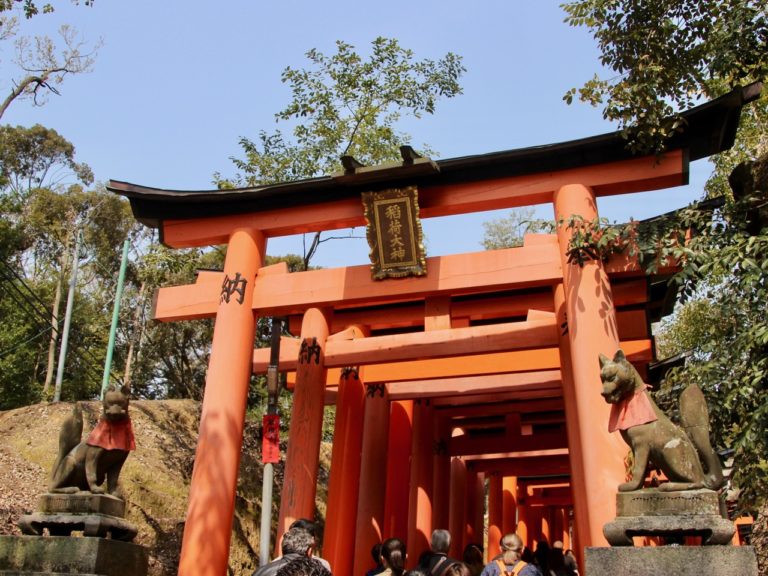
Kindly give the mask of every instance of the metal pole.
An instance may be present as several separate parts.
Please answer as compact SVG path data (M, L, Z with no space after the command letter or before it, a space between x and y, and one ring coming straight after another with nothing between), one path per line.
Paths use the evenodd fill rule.
M73 254L71 275L67 300L60 351L58 362L53 402L60 402L61 391L65 362L67 352L69 332L75 293L79 261L79 251L81 236L81 232L77 230Z
M100 398L103 400L106 390L109 384L111 367L119 316L120 304L122 296L127 265L128 253L130 242L126 239L124 242L116 292L111 326L106 354L102 385Z
M274 469L272 462L264 462L261 508L260 541L260 565L263 566L269 562L271 526L272 497L273 493ZM267 415L277 415L277 398L279 390L278 372L280 341L282 326L281 320L273 317L271 328L271 340L270 363L267 373L267 384L268 396Z

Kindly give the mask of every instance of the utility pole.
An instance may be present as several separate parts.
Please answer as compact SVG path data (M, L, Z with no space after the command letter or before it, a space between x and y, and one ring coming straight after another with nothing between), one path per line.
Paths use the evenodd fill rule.
M278 372L280 341L282 329L282 323L280 319L273 317L271 327L271 341L270 362L267 373L267 381L268 401L267 412L263 418L262 460L264 464L263 475L260 538L260 565L263 566L269 562L271 523L271 515L274 474L274 463L279 462L279 415L277 411L277 401L279 390L279 376Z

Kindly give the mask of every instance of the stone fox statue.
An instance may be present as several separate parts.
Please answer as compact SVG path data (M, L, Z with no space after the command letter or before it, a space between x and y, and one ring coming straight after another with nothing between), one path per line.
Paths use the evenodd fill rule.
M103 412L98 424L91 432L86 440L81 442L83 423L81 407L76 404L71 415L64 423L60 432L58 456L54 462L50 492L57 493L74 493L85 491L97 494L106 491L101 487L106 477L107 485L106 492L117 496L118 478L122 467L130 451L135 449L135 442L130 418L128 414L129 392L127 388L113 388L106 392L103 402Z
M699 387L691 384L680 396L680 412L681 428L676 425L659 409L646 390L647 386L631 363L627 361L622 350L618 350L613 359L600 354L602 396L611 406L609 431L619 430L624 440L631 448L634 459L631 479L618 487L620 492L632 491L642 488L649 461L662 470L669 481L658 486L661 491L689 490L701 488L718 489L723 486L724 481L720 462L710 443L708 413L705 399Z

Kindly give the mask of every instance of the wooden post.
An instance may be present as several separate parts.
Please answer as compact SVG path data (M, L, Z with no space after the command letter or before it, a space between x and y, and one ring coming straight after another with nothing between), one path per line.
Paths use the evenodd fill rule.
M568 262L569 243L572 233L565 224L572 215L579 215L586 221L594 221L598 216L594 192L586 186L575 184L563 186L554 193L555 220L561 222L557 233L561 254L565 303L566 328L570 344L570 354L580 445L589 448L580 450L582 462L580 473L582 477L574 480L574 485L580 483L584 487L574 491L574 503L579 524L579 547L607 545L602 532L603 525L615 518L615 499L605 495L613 495L624 478L623 458L627 450L618 434L612 435L607 430L609 408L600 395L600 373L598 356L602 353L611 357L620 346L610 283L600 260L589 261L582 267Z
M503 479L503 521L502 534L514 533L516 530L517 506L517 477L511 476L505 476Z
M266 243L264 236L260 232L250 229L237 229L231 235L224 267L225 278L217 311L201 415L198 442L190 489L189 500L178 573L187 576L219 576L227 572L229 550L248 389L250 379L255 325L252 298L255 277L263 259Z
M466 512L465 500L466 498L467 476L466 464L461 457L453 457L451 461L450 507L449 514L449 530L452 536L452 542L450 552L451 557L458 558L461 554L462 550L460 549L464 531Z
M357 514L358 490L360 483L360 469L365 392L364 386L356 370L348 369L342 373L339 385L327 507L332 513L327 514L324 534L323 555L337 574L351 573L354 551L349 542L349 534L354 534Z
M386 459L389 419L389 401L385 386L380 384L367 387L364 414L364 422L362 438L362 459L360 472L359 495L355 534L354 554L353 574L364 574L371 565L370 549L377 543L383 541L382 536L386 487ZM348 572L337 570L336 573L343 574Z
M411 463L413 400L391 402L388 440L384 524L382 538L396 537L407 538L408 528L409 487Z
M407 548L409 557L414 564L418 559L421 553L429 549L432 529L432 520L431 516L432 504L432 463L433 425L432 421L433 411L428 399L421 399L414 402L413 429L411 479L409 503L408 535Z
M316 308L309 308L304 315L301 331L302 341L297 369L289 439L285 467L285 473L278 524L278 536L276 544L279 548L281 538L291 523L300 518L312 519L314 515L319 458L319 449L322 432L326 371L324 360L324 350L329 331L329 320L324 312Z
M489 481L488 498L488 543L487 548L489 561L500 553L500 541L503 535L504 505L503 480L499 472L490 473Z
M450 440L451 428L449 418L435 416L434 421L434 429L435 447L433 459L433 484L432 519L434 527L447 529L449 525L450 475L451 465L447 447Z

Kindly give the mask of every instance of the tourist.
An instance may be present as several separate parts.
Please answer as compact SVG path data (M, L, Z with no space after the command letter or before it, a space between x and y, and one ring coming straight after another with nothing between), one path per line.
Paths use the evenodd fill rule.
M470 576L479 576L484 568L483 559L483 553L481 548L476 544L471 543L466 546L462 556L462 560L469 570Z
M281 548L282 556L259 568L253 573L253 576L275 576L280 569L294 560L305 557L322 566L322 564L315 559L311 559L315 543L313 535L305 529L299 527L295 527L288 530L283 536L281 544ZM323 566L323 567L329 574L331 570Z
M296 528L300 528L305 530L310 533L314 541L312 557L326 568L330 573L331 569L330 564L324 559L319 556L320 541L318 531L317 524L310 520L302 518L294 521L289 527L289 529Z
M276 576L331 576L331 573L323 565L312 558L307 556L300 556L285 564L277 571Z
M450 573L446 572L450 566L458 561L447 556L451 542L451 535L446 529L435 529L432 534L430 551L422 555L419 562L418 568L430 576L446 576Z
M405 545L399 538L389 538L382 543L380 557L384 570L380 572L380 576L402 576L405 571L406 550Z
M572 549L565 550L564 558L565 564L568 571L569 576L577 576L579 575L577 563L576 558L574 554Z
M537 566L526 562L522 560L522 553L524 548L522 540L517 534L512 533L504 536L501 540L500 545L502 553L501 557L487 564L482 572L482 576L542 576L542 574Z
M381 562L381 543L376 543L371 550L371 555L375 564L375 566L366 572L366 576L375 576L381 573L385 569Z

